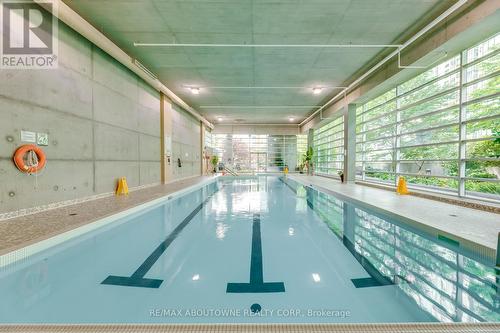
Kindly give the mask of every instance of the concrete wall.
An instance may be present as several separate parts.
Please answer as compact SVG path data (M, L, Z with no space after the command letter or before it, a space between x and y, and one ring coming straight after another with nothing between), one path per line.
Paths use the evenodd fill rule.
M0 213L114 191L118 177L126 176L130 187L151 184L160 182L160 110L159 93L147 85L139 78L61 22L59 28L59 68L52 70L0 70L0 194ZM20 140L20 130L49 133L49 146L43 147L48 157L47 167L36 177L25 175L16 169L11 159L16 148L23 144ZM181 139L189 135L183 133L178 135Z
M201 126L200 122L188 113L178 106L174 104L172 110L172 180L180 179L195 176L201 175ZM178 166L178 158L181 162L181 167Z

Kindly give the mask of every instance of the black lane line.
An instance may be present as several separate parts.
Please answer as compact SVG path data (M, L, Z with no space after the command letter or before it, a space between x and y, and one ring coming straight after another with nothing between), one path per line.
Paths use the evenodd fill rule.
M252 246L251 253L250 276L250 283L228 283L226 291L228 293L266 293L285 292L285 287L283 282L264 282L263 273L263 261L261 236L260 221L260 214L254 214L252 226Z
M163 281L160 279L149 279L144 277L161 256L182 231L201 210L208 201L218 190L210 195L191 212L168 236L148 257L131 276L118 276L110 275L100 284L132 287L155 288L159 288Z

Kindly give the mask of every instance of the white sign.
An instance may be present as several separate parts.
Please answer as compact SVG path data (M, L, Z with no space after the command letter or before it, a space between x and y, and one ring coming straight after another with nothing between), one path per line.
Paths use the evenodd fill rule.
M36 132L27 131L21 130L21 141L24 142L36 143Z
M40 146L48 146L49 144L48 134L46 133L37 133L37 144Z

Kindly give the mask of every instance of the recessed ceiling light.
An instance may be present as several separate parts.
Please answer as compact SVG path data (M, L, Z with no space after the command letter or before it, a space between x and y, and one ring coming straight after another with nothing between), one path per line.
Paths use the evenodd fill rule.
M320 275L317 273L312 273L312 275L314 282L318 282L317 283L321 281Z
M312 89L313 93L313 94L317 95L321 93L323 89L324 88L319 87L315 87Z
M200 275L199 274L195 274L194 276L193 274L192 280L194 281L198 281L200 279Z
M200 92L200 88L192 87L190 89L192 94L194 95L198 95Z
M223 121L223 118L222 117L218 117L217 119L219 122Z
M289 117L289 121L292 122L296 119L293 117Z

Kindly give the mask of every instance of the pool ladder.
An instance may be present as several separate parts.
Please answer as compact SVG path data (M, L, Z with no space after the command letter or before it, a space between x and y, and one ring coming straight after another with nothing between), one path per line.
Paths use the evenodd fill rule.
M232 175L233 176L239 176L239 174L233 170L234 169L227 167L229 166L224 166L224 169L227 173Z

